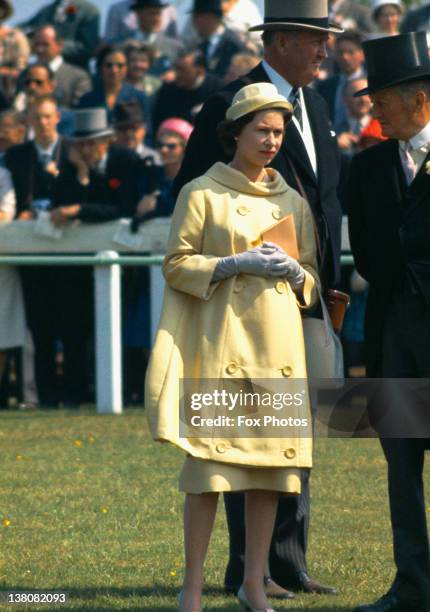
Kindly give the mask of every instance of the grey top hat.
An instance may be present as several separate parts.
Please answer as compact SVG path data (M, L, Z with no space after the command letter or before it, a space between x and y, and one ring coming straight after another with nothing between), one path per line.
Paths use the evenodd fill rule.
M264 24L257 25L249 28L249 31L268 30L303 30L301 29L329 32L338 34L343 32L342 28L335 24L329 23L328 12L328 0L265 0L265 15Z
M100 107L98 108L91 108L74 111L74 128L71 137L76 140L93 139L114 134L112 129L108 124L106 108Z

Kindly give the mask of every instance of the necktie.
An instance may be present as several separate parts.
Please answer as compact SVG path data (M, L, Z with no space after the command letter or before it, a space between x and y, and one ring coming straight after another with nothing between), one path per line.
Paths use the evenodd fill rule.
M45 169L51 161L51 157L49 154L45 153L44 153L40 155L40 160L42 164L42 165Z
M300 98L300 93L298 87L293 87L290 94L289 99L293 107L293 114L299 123L301 130L303 130L303 125L302 108Z
M417 169L416 163L415 163L411 154L412 147L408 144L403 148L401 149L403 154L402 157L402 166L405 174L406 180L409 186L415 177Z
M205 63L207 68L209 64L209 53L210 41L211 40L207 39L202 41L200 45L200 49L204 57Z

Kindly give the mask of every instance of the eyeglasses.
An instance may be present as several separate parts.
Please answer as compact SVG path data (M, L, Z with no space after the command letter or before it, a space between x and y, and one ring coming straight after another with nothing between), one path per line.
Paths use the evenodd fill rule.
M156 148L161 149L166 148L169 150L173 150L179 146L180 146L179 143L171 143L161 142L157 142L156 144Z
M128 65L126 63L112 62L107 62L103 65L107 68L111 69L115 67L120 68L124 68Z
M32 83L37 84L35 85L41 86L46 82L42 80L30 77L25 79L25 85L29 85Z

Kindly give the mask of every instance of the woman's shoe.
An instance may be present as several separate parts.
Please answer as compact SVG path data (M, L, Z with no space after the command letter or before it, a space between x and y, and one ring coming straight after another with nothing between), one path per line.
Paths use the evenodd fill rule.
M242 608L248 612L277 612L272 608L259 609L252 607L247 598L243 585L242 585L239 590L237 594L238 599L240 604Z

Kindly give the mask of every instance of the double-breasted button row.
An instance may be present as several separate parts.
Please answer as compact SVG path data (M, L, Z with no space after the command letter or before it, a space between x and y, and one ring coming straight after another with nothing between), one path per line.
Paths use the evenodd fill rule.
M227 365L226 370L226 372L231 375L233 375L237 372L238 368L238 366L235 362L231 362Z
M250 211L246 206L242 205L237 208L237 213L242 216L243 216L247 215Z
M284 451L284 456L288 459L292 459L296 456L296 452L294 448L289 448Z
M292 366L286 365L281 370L283 376L285 377L289 377L291 376L293 371L291 367Z
M279 294L283 294L284 293L286 289L285 282L281 281L277 281L275 285L275 289Z
M246 284L244 280L238 279L235 283L233 288L233 292L236 293L238 293L242 291L246 286Z
M274 210L272 213L272 217L276 220L280 220L282 217L282 212L279 210Z
M230 444L226 442L221 442L217 444L215 448L218 453L222 454L229 450L230 448Z

